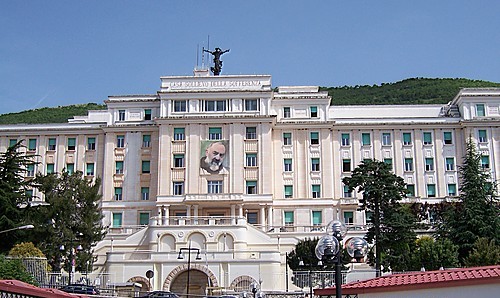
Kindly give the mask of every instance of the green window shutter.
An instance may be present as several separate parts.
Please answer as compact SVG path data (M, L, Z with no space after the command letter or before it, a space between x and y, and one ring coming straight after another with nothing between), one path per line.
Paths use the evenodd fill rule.
M88 144L95 144L96 139L94 137L90 137L89 139L88 137Z
M311 112L315 113L316 111L317 113L317 107L315 106L311 106L313 107L310 107Z
M185 128L174 128L174 134L184 134L185 130Z
M10 139L9 142L9 147L13 147L17 142L17 139Z
M141 212L139 215L139 225L144 225L142 226L149 225L149 222L150 214L145 212Z
M479 130L478 133L479 138L484 139L488 138L487 137L487 135L486 130Z
M76 146L76 138L68 138L68 146L74 146L72 147Z
M411 133L403 133L403 140L404 144L411 144Z
M292 159L284 159L284 164L290 164L291 166L292 162Z
M370 135L369 133L362 133L362 145L369 145L371 144L371 140Z
M119 170L123 170L123 161L116 161L116 168L117 172Z
M320 211L313 211L312 214L313 221L313 225L321 225L322 223L322 212Z
M452 140L452 133L450 132L444 132L444 140Z
M433 184L429 184L427 187L428 192L428 196L434 196L436 194L435 189L435 185Z
M121 227L122 225L122 213L113 213L113 227Z
M424 142L424 144L432 144L432 134L429 132L424 132L423 136Z
M36 149L37 140L35 139L29 139L28 150L32 151L36 150Z
M344 214L344 218L345 222L352 222L353 216L353 212L351 211L345 211ZM349 220L350 219L352 220Z
M319 139L319 133L317 132L311 132L310 135L311 139Z
M407 195L411 197L414 196L415 196L415 185L411 184L408 184L406 188L407 188L408 192L408 194Z
M257 181L246 181L246 186L255 186L253 187L257 186Z
M479 117L485 116L485 108L484 104L477 104L476 106L477 112L477 116L481 116Z
M145 173L149 173L150 171L150 161L142 161L142 172Z
M121 195L122 193L122 188L120 187L115 187L115 194L117 195Z
M150 142L151 140L151 135L143 135L143 142Z
M291 133L283 133L283 138L291 138Z
M293 224L294 222L294 212L292 211L285 211L284 214L285 224Z
M66 165L66 170L68 173L69 174L73 174L74 172L74 165L75 167L74 163L70 163Z
M210 127L209 130L209 134L221 134L222 132L222 128L218 127Z
M49 146L53 145L54 147L56 144L56 139L54 138L50 138L49 141Z
M47 164L47 174L51 174L54 173L54 164Z
M293 195L293 186L291 185L285 185L285 190L284 188L285 196L286 197L292 197Z

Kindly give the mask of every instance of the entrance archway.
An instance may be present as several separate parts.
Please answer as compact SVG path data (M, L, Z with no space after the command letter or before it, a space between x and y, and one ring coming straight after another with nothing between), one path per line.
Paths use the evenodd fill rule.
M207 287L218 287L218 283L214 274L205 266L197 264L191 264L190 268L189 289L189 295L200 295L205 296L206 294ZM186 295L187 283L187 264L184 264L173 269L167 277L163 285L163 290L173 292L182 295Z

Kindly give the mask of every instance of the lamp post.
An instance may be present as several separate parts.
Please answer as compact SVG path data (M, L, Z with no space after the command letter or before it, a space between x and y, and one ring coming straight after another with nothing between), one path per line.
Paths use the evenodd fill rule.
M185 248L180 248L178 256L177 260L178 259L184 259L183 254L184 251L187 251L188 255L188 265L187 272L186 291L186 297L189 298L190 275L191 256L191 252L193 252L193 251L197 253L196 258L196 260L201 260L200 253L200 248L195 248L191 247L191 240L189 243L189 247Z
M11 231L27 229L32 229L35 227L32 225L24 225L22 226L21 226L5 230L1 231L0 230L0 234L2 233L6 233Z
M71 268L69 273L68 284L69 286L72 282L72 277L74 276L76 269L76 252L77 251L82 251L83 249L82 245L79 245L76 247L76 251L75 250L74 246L70 247L69 252L70 254L69 259L71 263ZM65 251L65 247L64 244L59 247L60 251Z
M342 261L342 254L341 243L347 232L347 228L344 223L336 220L329 223L327 229L327 235L326 235L319 239L315 251L316 257L320 260L327 262L333 261L335 264L335 280L336 298L342 298L342 275L341 271ZM354 258L359 262L366 256L368 246L365 240L361 238L355 237L346 242L346 247L349 255Z

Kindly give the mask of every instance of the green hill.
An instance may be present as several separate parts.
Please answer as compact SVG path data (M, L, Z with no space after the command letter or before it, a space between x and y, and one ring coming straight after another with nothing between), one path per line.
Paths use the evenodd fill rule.
M404 104L445 104L452 100L457 94L461 88L488 87L500 87L500 83L476 80L462 79L451 79L447 78L441 79L417 78L413 78L393 83L383 83L380 85L367 86L322 87L321 90L328 91L332 99L332 105L381 105Z
M451 79L447 78L441 79L417 78L412 78L393 83L383 83L380 85L375 85L331 87L321 87L320 89L328 92L332 99L332 105L375 105L406 104L410 105L415 104L445 104L453 99L461 88L486 87L500 87L500 83L476 80L462 79ZM87 115L88 110L102 110L107 106L94 103L89 104L62 106L51 108L43 108L19 112L0 115L0 124L37 123L64 123L74 116Z
M47 107L19 112L0 115L0 124L14 124L25 123L29 124L40 123L65 123L74 116L83 116L88 114L88 110L101 110L106 109L106 106L94 103L85 104L62 106L51 108Z

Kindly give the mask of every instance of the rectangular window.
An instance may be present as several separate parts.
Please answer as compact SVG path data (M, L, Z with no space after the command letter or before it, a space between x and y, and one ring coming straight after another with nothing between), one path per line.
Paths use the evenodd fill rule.
M209 130L209 140L221 140L222 138L222 128L220 127L210 127Z
M205 103L205 111L215 112L219 112L226 111L226 100L206 100Z
M319 144L319 132L311 132L310 135L310 142L312 145L316 145Z
M113 223L112 227L117 228L117 227L121 227L122 225L122 213L113 213Z
M56 139L54 138L49 138L48 143L48 149L49 151L53 151L56 150Z
M36 151L37 143L37 139L29 139L28 146L28 150L31 151Z
M185 158L184 154L175 154L174 157L174 167L177 168L184 168L185 166Z
M118 135L117 138L117 148L124 148L125 146L125 136L123 135Z
M258 99L245 99L245 111L258 111Z
M452 132L443 132L444 144L449 145L453 144L452 136Z
M285 185L284 188L284 192L285 198L292 198L293 196L293 186L291 185Z
M354 216L353 211L344 211L343 214L344 218L344 222L346 225L350 225L354 224Z
M256 167L257 165L257 154L253 153L247 153L246 156L246 166L249 167Z
M187 105L186 100L174 100L174 112L186 112L187 110Z
M74 151L76 148L76 138L68 138L67 149L69 151Z
M94 176L94 163L87 163L86 166L86 175L89 176Z
M284 171L287 172L292 172L292 159L284 159Z
M290 107L284 107L283 110L283 118L290 118L291 116L291 111Z
M55 171L54 172L55 166L53 163L49 163L48 165L47 163L47 169L46 173L49 174L53 174Z
M448 196L455 196L457 195L457 191L456 184L448 184Z
M391 170L393 169L393 159L391 158L384 158L384 163L390 166Z
M403 133L403 145L410 145L412 144L412 140L411 133Z
M485 105L483 104L476 104L476 109L478 118L479 117L484 117L485 115Z
M350 172L351 170L351 160L349 159L343 159L342 162L342 172Z
M73 163L70 163L66 164L66 170L68 174L72 175L75 171L75 164Z
M322 226L322 211L312 211L312 225L315 226Z
M90 137L88 138L87 139L87 150L95 150L96 146L96 138L94 137Z
M258 224L258 213L256 212L248 212L247 215L247 222L250 224Z
M29 177L34 177L35 175L35 165L33 164L28 164L26 170L26 176Z
M404 161L404 171L413 171L413 159L411 158L405 158Z
M347 185L343 185L343 196L344 198L348 198L352 197L352 193L348 186Z
M150 161L142 161L142 167L141 165L142 173L146 174L150 173Z
M434 169L434 159L432 158L425 158L425 171L433 171Z
M454 159L453 157L447 157L445 160L446 166L446 170L449 171L453 171L455 170L455 166Z
M115 174L122 175L120 174L124 174L124 172L123 168L124 162L122 161L116 161L115 164Z
M176 195L183 195L184 193L184 182L173 182L173 194Z
M392 142L391 139L391 134L389 133L382 133L382 145L386 146L390 146Z
M246 132L245 137L248 141L249 140L257 139L256 127L246 127Z
M9 142L9 147L12 147L17 144L17 139L10 139Z
M149 200L150 198L150 188L148 187L141 187L141 199L144 200Z
M210 180L212 181L207 181L207 192L211 194L213 194L222 193L223 189L223 181L221 180Z
M290 133L283 133L283 145L292 145L292 134Z
M122 187L115 187L114 190L114 200L119 201L121 201L123 199L122 194Z
M478 141L481 143L486 143L488 142L487 135L487 131L485 130L478 130Z
M149 224L150 213L148 212L140 212L139 215L139 225L142 226L148 226Z
M321 196L321 186L319 185L312 185L312 198L320 198Z
M430 197L436 197L436 189L435 184L428 184L427 187L427 196Z
M145 109L144 112L144 120L152 120L152 110L150 109Z
M32 201L33 199L33 190L31 189L29 189L25 191L25 195L28 200L28 201Z
M363 146L367 146L371 145L371 137L370 133L362 133L362 144Z
M257 181L246 181L246 194L257 194Z
M407 184L406 186L407 192L408 190L407 196L412 197L416 196L415 195L415 185L411 184Z
M121 121L124 121L125 119L125 110L120 110L118 111L119 115L119 119L117 120Z
M320 171L320 159L318 158L312 158L311 161L311 171L315 172Z
M432 143L432 133L430 132L424 132L423 135L423 144L426 145L431 145Z
M310 107L311 118L317 118L318 116L318 111L316 106L311 106L313 107Z
M142 147L146 148L151 146L151 135L147 134L149 135L145 135L141 136L143 137L142 143Z
M489 169L490 167L490 165L489 156L481 156L481 168L484 169Z
M292 211L285 211L284 214L284 225L287 226L293 226L294 224L294 212Z
M174 140L178 141L183 140L185 140L185 128L174 128Z
M341 145L344 146L349 146L350 144L350 134L348 133L342 133L341 136Z

